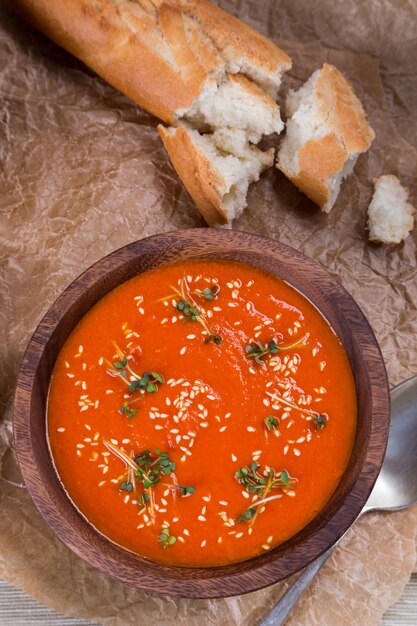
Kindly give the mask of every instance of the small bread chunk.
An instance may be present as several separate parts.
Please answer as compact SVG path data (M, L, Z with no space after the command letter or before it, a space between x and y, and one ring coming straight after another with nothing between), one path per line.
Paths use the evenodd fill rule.
M158 131L174 167L203 216L209 225L225 224L238 217L246 206L246 196L249 184L258 180L261 172L273 164L274 149L264 152L249 144L244 138L244 133L237 131L224 131L218 136L207 134L201 135L198 131L185 127L165 127L159 124ZM237 149L238 157L224 149L232 150Z
M373 181L375 188L371 202L368 209L368 220L369 236L370 240L383 243L390 245L394 245L399 243L406 238L414 226L414 219L413 215L416 210L412 205L407 202L408 198L408 191L401 185L399 179L392 175L384 175Z
M279 152L277 166L290 180L325 212L329 212L336 201L342 180L352 172L358 156L367 150L375 136L366 119L365 113L350 84L334 66L325 63L322 69L316 71L298 91L290 91L286 103L288 117L287 131Z

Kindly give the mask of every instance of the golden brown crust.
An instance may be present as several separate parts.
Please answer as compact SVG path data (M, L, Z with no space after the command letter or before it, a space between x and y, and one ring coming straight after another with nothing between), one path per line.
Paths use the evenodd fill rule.
M261 35L246 25L205 0L114 0L19 0L15 0L12 5L22 15L57 43L79 58L110 83L148 111L170 124L175 120L175 111L188 109L193 101L201 92L209 73L225 65L225 60L238 60L232 55L238 55L268 72L274 71L279 64L291 65L287 55Z
M224 59L234 63L239 59L243 59L270 72L275 71L279 66L284 70L291 68L291 60L288 55L269 40L240 20L205 0L177 0L179 5L197 19L205 31L214 43ZM163 0L158 0L155 4L162 4Z
M327 204L331 197L330 178L342 172L345 164L349 158L368 149L375 136L367 121L365 113L351 86L341 73L332 65L324 64L315 84L315 98L319 106L312 116L318 125L322 126L327 134L320 138L306 141L299 149L297 154L298 170L296 174L285 165L279 155L277 166L297 187L326 212L330 211L331 207Z
M346 160L346 153L336 139L334 135L328 135L318 140L313 140L307 141L298 153L299 171L296 176L290 174L280 167L281 171L299 188L312 200L323 209L324 205L329 201L331 195L328 180L330 176L337 172L341 171Z
M222 206L222 190L225 186L217 171L213 168L208 158L197 148L190 138L189 134L185 128L181 127L173 129L166 129L163 125L158 125L157 129L177 173L206 221L210 225L228 223L227 215Z
M374 132L368 123L362 106L349 83L337 68L332 65L324 64L316 82L316 96L320 104L320 112L326 120L326 128L337 136L343 144L348 154L365 152L369 147L375 136Z

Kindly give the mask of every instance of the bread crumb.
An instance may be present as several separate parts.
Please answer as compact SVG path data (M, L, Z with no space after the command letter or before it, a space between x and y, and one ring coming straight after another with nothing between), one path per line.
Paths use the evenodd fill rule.
M371 202L368 208L368 218L369 240L384 243L390 245L394 245L399 243L405 239L414 227L414 219L413 215L416 210L412 205L407 202L408 198L408 190L402 186L398 178L392 175L384 175L373 181L375 188Z

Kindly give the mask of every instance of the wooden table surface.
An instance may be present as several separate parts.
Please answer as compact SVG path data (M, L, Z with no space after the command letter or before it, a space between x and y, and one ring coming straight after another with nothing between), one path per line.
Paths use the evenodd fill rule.
M0 580L0 626L94 626L92 622L66 617L46 608L23 592ZM384 616L380 626L417 626L417 574L413 574L401 598ZM366 626L360 624L350 626ZM139 626L151 626L145 624ZM307 626L315 626L311 624Z

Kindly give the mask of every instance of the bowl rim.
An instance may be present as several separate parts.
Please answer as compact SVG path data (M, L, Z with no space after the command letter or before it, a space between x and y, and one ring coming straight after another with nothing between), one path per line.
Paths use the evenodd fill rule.
M388 436L390 412L390 400L387 376L382 355L373 331L356 302L338 281L325 269L307 256L283 243L241 231L217 229L190 229L159 234L133 242L103 257L80 274L61 294L51 306L33 333L23 358L17 381L13 406L13 423L15 450L26 486L36 506L56 536L79 556L102 572L120 581L145 590L196 598L220 598L258 590L293 574L321 555L339 539L360 513L375 483L384 457ZM238 259L244 245L250 248L254 263L244 258L243 263L260 267L272 258L287 266L286 282L311 301L310 297L299 287L300 271L292 269L291 263L299 265L314 278L314 288L321 297L338 297L340 302L336 310L341 322L349 321L352 337L371 383L371 388L364 391L371 406L366 449L361 451L363 458L360 472L329 514L329 503L311 523L293 538L264 555L226 566L199 568L169 566L145 559L115 544L89 524L69 498L58 477L50 456L48 465L43 448L46 443L35 429L46 423L46 411L41 415L37 405L45 408L49 377L38 401L36 391L43 362L65 316L79 309L80 298L92 294L99 283L106 290L106 279L112 275L112 285L98 297L74 322L73 329L86 311L116 286L126 281L125 268L146 257L150 266L138 272L177 260L166 254L190 254L186 258L230 258L230 253ZM193 246L210 249L219 248L208 257L201 253L192 257ZM49 366L51 372L58 350ZM219 256L223 248L228 256ZM55 487L57 479L61 496ZM313 305L324 315L314 300ZM339 310L342 303L346 311Z

